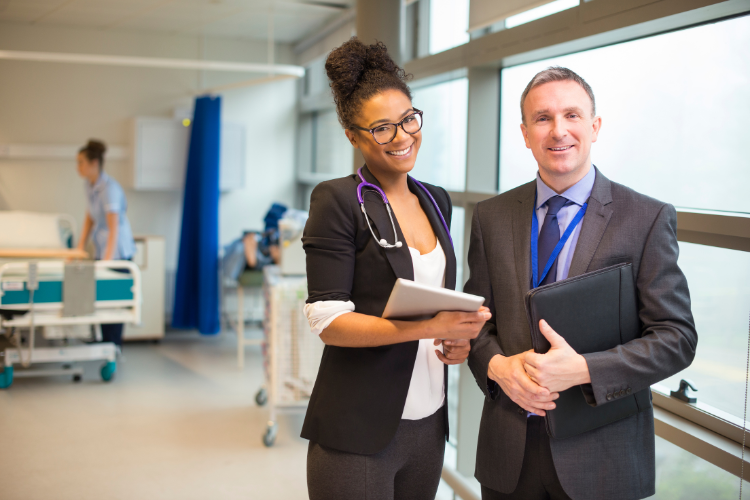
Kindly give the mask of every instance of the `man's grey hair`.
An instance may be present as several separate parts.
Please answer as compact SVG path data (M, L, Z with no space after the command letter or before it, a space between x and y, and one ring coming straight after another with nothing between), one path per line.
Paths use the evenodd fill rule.
M595 99L593 91L589 84L577 74L571 70L567 68L557 66L553 66L536 74L528 84L522 94L520 101L522 120L525 124L525 119L523 107L528 94L534 88L547 83L559 81L573 81L580 85L587 93L591 101L592 107L592 118L596 116Z

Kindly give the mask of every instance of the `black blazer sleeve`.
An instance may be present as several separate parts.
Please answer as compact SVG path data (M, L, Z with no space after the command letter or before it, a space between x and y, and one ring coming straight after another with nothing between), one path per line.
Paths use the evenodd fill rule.
M351 297L355 262L355 242L356 227L352 206L331 183L325 182L316 186L311 194L310 211L303 235L303 246L306 253L308 288L308 296L307 303L329 300L350 301Z

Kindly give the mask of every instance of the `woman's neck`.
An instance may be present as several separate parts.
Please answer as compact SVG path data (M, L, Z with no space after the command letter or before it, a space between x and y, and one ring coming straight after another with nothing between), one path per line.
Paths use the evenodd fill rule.
M95 172L91 174L88 178L89 181L92 186L96 183L101 175L101 171L95 171Z
M370 172L378 181L383 190L389 198L398 198L408 194L409 190L407 181L408 173L390 172L374 168L368 165Z

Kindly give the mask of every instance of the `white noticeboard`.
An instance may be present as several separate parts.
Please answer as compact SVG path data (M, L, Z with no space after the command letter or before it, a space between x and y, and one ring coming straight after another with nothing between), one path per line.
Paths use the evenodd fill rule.
M170 118L139 117L134 119L133 128L133 154L131 166L130 187L136 190L151 191L178 191L184 188L185 176L190 138L191 127L183 125L182 120ZM220 162L220 191L227 191L244 187L245 153L245 129L243 124L223 121L221 125Z

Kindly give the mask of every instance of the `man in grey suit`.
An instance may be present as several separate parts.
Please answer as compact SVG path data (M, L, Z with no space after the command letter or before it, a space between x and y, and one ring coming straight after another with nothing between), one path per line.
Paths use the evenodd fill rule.
M536 180L478 204L474 210L469 253L470 278L464 291L486 297L493 316L473 342L468 364L485 396L481 422L475 475L482 485L482 499L552 499L596 500L640 499L654 494L655 483L653 407L648 402L637 414L577 436L561 439L548 438L543 421L546 412L554 409L559 392L578 385L591 406L599 406L643 389L689 366L694 356L697 340L686 279L677 264L676 209L609 180L591 163L590 151L601 127L591 87L570 69L555 67L536 74L521 97L523 138L540 166ZM547 262L552 261L548 274L537 279L541 285L617 264L630 261L636 281L642 337L605 352L579 355L543 320L539 327L552 346L547 354L534 354L524 303L525 294L532 288L532 265L541 276ZM531 236L538 238L538 259L533 263L531 257ZM587 201L589 206L579 224L574 219ZM552 252L561 238L565 241L556 259ZM532 235L532 217L537 218L538 235ZM569 225L574 229L564 238Z

